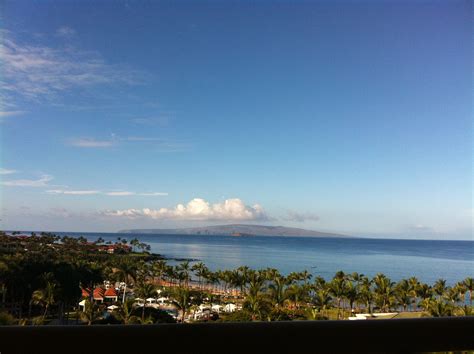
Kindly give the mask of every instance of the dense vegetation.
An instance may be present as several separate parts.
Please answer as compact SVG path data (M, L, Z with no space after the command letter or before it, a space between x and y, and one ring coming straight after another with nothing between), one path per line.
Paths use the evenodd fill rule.
M0 324L16 324L71 323L71 318L78 323L92 324L105 323L152 323L175 322L169 314L159 309L136 305L135 297L145 298L157 296L157 289L161 290L161 296L168 296L174 308L180 311L180 321L196 311L198 306L204 302L225 304L231 302L238 305L238 310L231 313L215 315L209 318L221 321L265 321L319 319L344 319L354 313L399 312L411 316L455 316L472 315L472 295L474 279L470 277L451 286L441 279L430 285L421 282L415 277L394 282L381 273L371 278L359 273L346 274L339 270L332 279L314 277L307 271L289 273L286 277L273 268L254 270L244 266L236 269L212 272L202 263L192 263L188 261L172 266L159 256L151 254L149 247L135 239L129 242L121 239L112 244L101 239L90 243L84 238L59 237L48 233L27 237L9 236L0 232ZM103 284L104 280L126 282L128 293L119 295L119 300L115 302L117 309L108 314L104 304L97 303L91 298L85 297L85 309L79 311L78 302L83 298L81 288L93 288ZM113 253L107 252L112 247Z

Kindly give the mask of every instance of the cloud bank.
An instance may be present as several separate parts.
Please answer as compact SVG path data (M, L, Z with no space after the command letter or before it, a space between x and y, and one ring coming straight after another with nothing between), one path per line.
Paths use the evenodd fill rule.
M159 220L188 220L211 221L240 221L263 220L269 220L268 216L260 205L256 204L252 206L245 205L243 201L237 198L232 199L228 199L221 203L211 204L205 200L200 198L196 198L185 204L179 204L173 208L169 208L151 209L147 208L139 209L109 210L102 212L102 215L109 216L133 218L149 218Z

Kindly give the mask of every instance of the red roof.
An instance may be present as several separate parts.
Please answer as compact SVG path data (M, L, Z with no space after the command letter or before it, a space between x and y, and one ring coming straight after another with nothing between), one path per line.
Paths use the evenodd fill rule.
M116 297L118 296L116 290L112 287L108 288L105 292L105 297Z
M90 289L87 289L81 288L82 293L82 297L89 297L90 295Z
M104 294L104 289L99 287L97 288L95 288L93 294L94 298L103 298Z

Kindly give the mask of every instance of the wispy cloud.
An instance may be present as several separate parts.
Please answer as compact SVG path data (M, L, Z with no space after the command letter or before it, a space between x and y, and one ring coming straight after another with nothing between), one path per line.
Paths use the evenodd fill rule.
M72 138L66 141L66 145L82 148L107 148L115 146L121 146L127 144L150 144L154 149L150 151L163 152L182 152L187 151L191 148L190 144L182 142L156 137L133 136L127 137L121 137L112 133L110 138L103 139L91 138L93 137Z
M152 137L146 137L134 136L130 136L132 137L127 137L120 140L131 142L165 142L165 140L160 138Z
M76 139L72 139L68 140L67 144L71 146L83 148L104 148L111 147L117 144L117 142L113 140L98 140L91 138L78 138Z
M149 192L147 193L138 193L138 195L143 196L168 196L169 194L165 192Z
M28 112L24 111L18 110L0 110L0 123L3 123L10 119L10 118L22 115ZM3 100L2 97L7 97L4 95L0 95L0 109L8 109L7 105L3 104ZM1 85L1 81L0 79L0 83Z
M0 118L4 117L8 117L22 115L28 112L24 111L18 110L16 111L0 111Z
M50 182L53 178L52 176L48 175L42 175L39 179L35 180L23 179L4 181L3 180L2 185L6 186L17 187L44 187L48 186L48 182Z
M288 221L303 222L308 220L317 221L320 219L318 215L314 213L309 212L305 212L287 211L287 215L282 219Z
M12 174L18 172L18 171L10 169L8 169L0 168L0 175L5 175Z
M172 115L158 115L160 116L150 117L146 117L132 118L130 121L135 124L139 125L152 126L156 125L161 126L165 126L169 124L173 117Z
M70 38L76 35L76 31L72 28L67 26L62 26L56 30L56 36L66 38Z
M111 196L127 196L136 195L136 193L128 191L112 191L114 192L109 192L105 193L106 195Z
M62 190L57 189L53 190L47 190L46 193L51 194L56 194L75 195L90 195L99 194L100 192L101 191L91 190Z
M257 204L250 206L246 205L243 201L237 198L233 199L228 199L221 203L211 204L203 199L199 198L195 198L185 205L179 204L173 208L148 209L150 208L136 209L114 210L108 210L101 213L102 215L109 216L133 218L140 218L185 220L224 221L239 221L262 220L268 220L269 217L261 206Z
M167 196L169 193L159 192L151 192L139 193L131 191L111 191L89 190L80 190L58 189L52 189L44 191L48 194L59 195L103 195L116 197L131 196Z
M22 42L18 42L10 32L3 30L0 46L0 58L2 62L2 77L0 83L4 97L6 95L10 102L14 100L12 94L18 95L25 99L36 102L52 101L59 96L78 88L86 88L98 85L125 84L135 84L141 81L142 75L133 69L110 64L97 52L85 51L69 47L61 49L40 45L33 45ZM64 26L57 34L71 35L73 30Z

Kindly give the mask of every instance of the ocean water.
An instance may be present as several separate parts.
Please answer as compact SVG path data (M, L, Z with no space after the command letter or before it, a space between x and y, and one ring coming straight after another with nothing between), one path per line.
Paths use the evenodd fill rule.
M448 284L452 284L469 276L474 278L474 241L407 240L354 238L259 237L206 236L202 235L157 235L86 233L58 233L73 236L83 236L92 241L100 237L106 240L116 241L118 237L130 240L135 237L151 246L152 251L170 258L192 258L203 262L212 270L233 269L243 265L256 269L269 267L278 269L283 275L289 272L307 270L315 276L319 275L327 279L331 278L339 269L347 273L356 272L371 276L381 272L395 281L414 276L425 282L432 283L440 278L446 279Z

